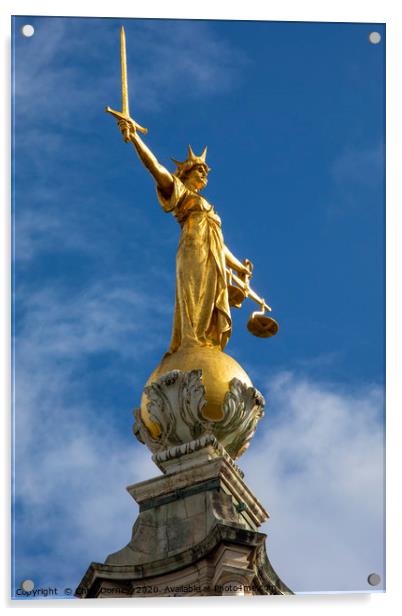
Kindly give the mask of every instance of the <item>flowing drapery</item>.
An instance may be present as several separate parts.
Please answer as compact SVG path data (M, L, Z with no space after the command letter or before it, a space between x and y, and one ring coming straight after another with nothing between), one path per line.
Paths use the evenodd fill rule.
M224 242L221 227L221 221L211 205L198 193L190 190L174 175L174 184L171 197L167 200L158 188L157 192L159 201L166 212L172 212L181 226L181 235L176 258L176 296L172 338L169 352L172 353L181 348L193 346L206 346L219 348L223 350L231 334L231 318L228 298L225 267Z

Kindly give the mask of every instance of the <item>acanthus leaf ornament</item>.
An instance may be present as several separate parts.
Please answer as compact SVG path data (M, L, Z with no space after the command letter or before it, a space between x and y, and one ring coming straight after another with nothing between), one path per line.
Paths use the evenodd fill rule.
M178 370L172 371L160 377L144 389L148 399L148 409L152 422L159 427L159 436L152 436L142 420L139 409L135 411L136 420L133 430L137 438L148 446L153 453L166 450L177 445L181 445L210 434L217 439L233 459L239 457L246 449L256 429L257 424L264 414L264 399L260 392L235 378L231 381L222 406L223 415L222 419L211 421L203 416L202 411L207 402L205 395L205 389L202 383L202 371L198 369L186 372Z

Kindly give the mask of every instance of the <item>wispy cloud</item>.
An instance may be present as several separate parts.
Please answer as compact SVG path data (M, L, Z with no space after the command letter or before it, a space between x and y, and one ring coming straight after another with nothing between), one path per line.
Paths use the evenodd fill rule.
M104 104L108 104L109 96L119 99L119 23L96 19L88 20L48 18L39 21L33 39L19 41L17 57L17 78L15 82L15 94L19 112L27 119L39 113L47 115L49 128L55 128L73 115L79 113L98 113L101 93L105 97ZM125 20L130 82L133 91L137 92L136 107L158 110L162 104L173 102L180 96L182 100L218 94L237 86L243 72L249 61L244 52L219 36L212 26L204 22L179 21ZM93 32L97 32L98 44L94 44Z
M244 52L223 39L214 31L213 26L203 22L146 22L143 27L136 29L134 35L128 39L129 58L133 79L133 89L139 93L138 105L143 108L159 109L162 104L174 102L179 95L182 100L192 100L221 93L238 87L244 70L250 61ZM144 63L143 58L148 59Z
M48 368L57 360L77 362L82 363L89 354L104 352L114 352L123 357L133 356L132 350L125 344L127 340L135 341L137 357L139 350L144 351L155 340L157 345L159 328L166 329L161 322L167 314L165 306L159 301L150 312L150 299L141 289L141 282L135 290L135 275L129 280L125 277L106 278L78 291L71 288L67 291L63 286L48 288L44 286L36 291L21 288L18 297L18 309L22 315L21 321L17 324L17 356L23 365L36 356L41 363L48 362ZM32 366L35 370L35 361Z
M147 338L139 322L147 330L148 300L138 291L128 290L127 280L109 280L104 287L94 285L81 293L70 296L61 290L47 289L19 296L24 313L17 329L15 388L15 476L16 556L17 586L25 576L43 585L54 585L62 588L76 584L91 559L104 560L107 554L127 542L130 534L130 523L136 516L136 506L124 491L125 485L158 473L146 453L130 434L131 422L130 407L139 402L140 388L134 393L135 375L119 369L122 359L133 368L133 355L137 364L159 343L153 322L153 335ZM114 402L105 403L90 390L94 387L102 388L102 383L109 380L121 385L124 379L130 380L133 391L132 399L127 398L125 407L119 407L117 390ZM104 353L109 353L108 368L103 373L88 366L88 357L98 361ZM116 520L126 520L125 524L116 524Z
M33 39L16 38L15 108L16 112L15 140L16 162L16 259L27 263L46 251L73 251L95 255L113 252L111 237L120 219L109 211L119 212L120 194L115 176L115 165L110 163L104 146L100 147L99 118L105 104L120 100L119 23L106 20L87 20L47 18L38 21ZM160 104L165 109L178 100L192 102L235 88L247 62L244 53L218 35L213 26L203 22L151 21L126 20L130 84L137 93L136 107L157 110ZM136 207L134 196L131 212L125 211L125 226L142 235L152 233L141 213L142 203ZM102 191L102 204L95 203L93 195ZM106 169L106 173L99 177L99 169ZM127 151L121 149L128 161ZM163 231L159 230L161 241Z
M384 159L385 153L383 144L379 143L370 147L364 148L349 147L344 150L337 159L333 162L331 171L334 179L338 184L351 183L357 186L370 187L376 186L384 180Z
M67 211L57 211L57 208L46 206L46 199L43 195L39 203L35 200L39 197L31 194L30 201L33 209L22 209L15 217L15 235L14 258L20 262L29 262L43 252L51 252L55 253L62 252L66 253L70 251L87 253L91 248L85 238L85 233L82 228L83 216L80 221L74 214L73 210ZM56 193L49 191L47 198L52 203Z
M127 542L137 509L124 491L125 485L155 476L158 472L151 462L149 452L133 440L130 434L131 416L122 430L121 409L111 404L96 405L89 376L80 378L89 356L96 362L104 352L112 353L114 358L103 378L113 379L113 364L124 371L124 364L144 361L148 345L155 344L155 330L147 339L147 297L128 289L127 280L109 280L104 287L94 286L70 298L61 292L47 289L25 297L24 317L18 331L16 397L16 476L17 570L19 575L63 588L76 585L91 560L100 561ZM278 574L296 591L343 590L366 589L366 577L372 570L383 574L383 485L382 390L374 386L359 390L340 390L330 383L314 383L295 374L282 372L267 384L268 396L267 414L249 451L239 462L246 472L246 481L273 516L267 525L269 554ZM139 399L143 384L133 379L133 386ZM270 420L270 408L275 410L274 420ZM127 400L127 409L134 400Z
M382 389L372 384L358 390L346 389L330 383L320 383L299 377L297 373L283 372L267 384L268 402L264 431L257 437L242 461L242 466L246 473L246 480L271 513L271 519L265 526L268 536L268 548L272 563L278 573L293 590L301 592L370 590L366 577L372 572L380 573L384 584L384 439L383 428L384 394ZM270 422L270 407L276 414Z
M47 125L48 131L57 133L66 121L79 112L86 115L91 108L95 111L94 102L97 98L97 93L108 89L108 83L111 77L98 70L93 71L90 79L88 79L88 71L91 65L95 68L102 58L102 50L100 46L92 46L90 37L85 36L87 27L84 19L81 23L74 19L46 18L37 22L34 36L27 40L17 38L15 85L15 101L20 123L24 122L24 128L28 131L36 129L29 123L33 119ZM76 53L82 59L77 65L74 60Z
M385 154L384 145L379 142L367 147L347 146L332 163L330 170L337 198L333 200L332 210L337 211L359 211L363 208L370 207L374 204L378 206L383 204L383 194L385 175Z

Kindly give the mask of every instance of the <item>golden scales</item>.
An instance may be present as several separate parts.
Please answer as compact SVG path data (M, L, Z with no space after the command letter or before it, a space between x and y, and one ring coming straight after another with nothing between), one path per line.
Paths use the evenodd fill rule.
M266 338L274 336L279 331L279 325L273 318L266 315L266 311L272 312L271 307L265 303L265 300L259 296L249 287L249 276L240 277L234 274L230 268L226 268L228 293L230 306L236 308L240 308L244 300L248 297L261 306L261 310L252 312L247 325L248 330L257 337ZM251 266L250 262L247 264Z

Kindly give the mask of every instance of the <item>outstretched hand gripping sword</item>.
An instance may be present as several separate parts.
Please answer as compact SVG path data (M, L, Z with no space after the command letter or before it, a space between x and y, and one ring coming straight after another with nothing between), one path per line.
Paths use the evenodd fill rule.
M135 129L147 135L148 129L143 127L133 120L130 116L129 107L128 90L127 67L126 50L125 33L123 25L120 32L121 63L121 73L122 95L122 110L121 112L111 109L108 105L105 109L106 112L110 113L118 120L126 120L135 127ZM130 141L129 133L129 129L127 128L124 134L124 139L126 142Z

